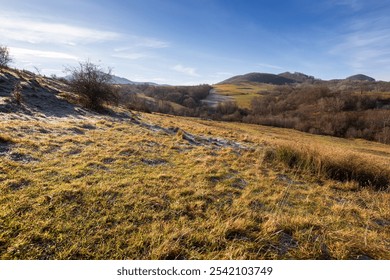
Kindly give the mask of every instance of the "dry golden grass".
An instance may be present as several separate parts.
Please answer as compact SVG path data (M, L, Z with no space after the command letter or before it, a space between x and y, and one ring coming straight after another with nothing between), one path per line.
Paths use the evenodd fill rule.
M285 165L282 161L266 161L267 150L276 150L280 145L321 147L317 152L320 156L330 153L341 158L351 153L386 169L390 162L390 146L364 141L355 141L310 135L290 130L233 123L214 122L195 119L142 113L140 121L102 119L74 120L59 119L50 121L18 120L0 121L0 135L4 140L0 147L0 259L356 259L361 258L390 259L390 227L389 191L361 186L353 181L343 182ZM240 145L218 145L216 139L225 139ZM198 137L192 143L186 134Z
M273 88L275 85L256 83L251 83L247 83L233 84L217 84L212 86L217 92L217 93L221 95L232 96L239 106L243 108L250 108L251 101L254 97L258 97L262 91L267 91Z
M347 152L340 150L325 151L320 147L315 147L308 145L291 145L281 145L267 151L265 158L271 162L280 162L284 164L288 167L299 172L306 173L326 178L343 182L354 181L361 187L370 187L377 190L386 190L390 184L390 169L367 157L363 158L359 155L355 153Z

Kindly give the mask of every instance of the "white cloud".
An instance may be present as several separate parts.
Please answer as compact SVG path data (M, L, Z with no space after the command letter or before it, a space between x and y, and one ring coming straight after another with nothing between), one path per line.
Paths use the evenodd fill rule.
M227 72L217 72L214 76L218 77L221 76L233 76L234 74L235 73Z
M170 44L167 42L152 38L137 36L132 35L128 35L126 38L126 45L121 47L114 48L115 53L111 55L113 57L134 60L145 58L150 58L155 56L155 49L167 48Z
M25 61L32 58L32 57L39 58L60 59L73 60L78 60L78 57L73 55L61 52L45 51L28 49L24 48L20 48L10 47L10 51L12 55L13 56L17 58L17 60L24 61Z
M346 30L339 38L339 43L334 46L330 51L330 54L340 56L354 72L363 72L376 73L390 70L389 64L390 60L390 51L389 47L390 43L390 20L386 17L381 17L377 15L372 14L350 21Z
M331 5L338 6L344 6L349 8L353 11L357 11L363 8L363 4L361 0L329 0L329 4Z
M180 64L176 65L172 68L172 69L180 73L182 73L191 76L196 77L200 76L196 73L196 69L194 68L189 67L185 67Z
M114 51L119 53L124 52L133 51L137 49L157 49L166 48L170 46L170 43L158 39L146 37L137 36L131 35L127 35L125 40L129 41L125 44L128 46L114 48Z
M134 50L135 48L139 48L146 49L144 48L151 49L157 49L166 48L170 46L170 43L165 41L160 40L155 38L145 37L132 35L128 35L127 34L126 39L128 41L127 45L129 46L119 47L114 49L115 52L122 52Z
M136 36L132 36L135 42L135 45L141 47L152 48L157 49L161 48L165 48L169 47L170 44L167 42L152 38L142 37Z
M25 19L15 16L3 15L2 13L1 18L0 32L3 39L25 42L36 44L41 43L61 43L69 45L76 45L82 43L89 43L101 41L108 41L117 39L121 37L120 33L99 30L82 27L61 23L47 22L37 19Z
M148 57L148 55L143 53L120 53L118 54L113 54L112 57L119 58L127 59L131 60L135 60L144 58Z
M265 68L275 69L278 70L282 70L283 68L279 66L270 64L262 63L258 63L257 66Z

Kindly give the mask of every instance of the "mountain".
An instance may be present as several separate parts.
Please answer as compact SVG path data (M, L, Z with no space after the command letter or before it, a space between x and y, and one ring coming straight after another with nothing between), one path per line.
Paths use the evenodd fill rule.
M321 82L325 83L330 82L357 81L363 81L374 82L377 81L373 78L363 74L359 74L348 77L344 79L337 79L326 81L314 78L315 77L298 72L290 73L292 72L287 72L281 73L277 75L268 73L260 73L255 72L246 74L234 76L223 81L217 84L236 84L248 82L261 83L271 84L275 85L279 85L299 83L309 82Z
M349 76L351 77L346 78L346 80L353 81L364 81L375 82L375 79L371 77L361 74L356 74L358 75Z
M285 77L273 74L265 73L259 73L253 72L255 73L250 73L242 75L235 76L225 80L219 83L220 84L234 84L246 82L250 82L263 83L277 85L291 84L296 83L296 81L292 79L286 78Z
M126 78L117 76L116 75L112 75L112 84L123 85L139 85L144 84L151 85L155 86L159 84L156 83L150 82L138 82L132 81ZM70 80L71 79L71 75L68 75L64 77L66 80Z
M149 82L137 82L129 80L126 78L121 77L113 75L112 76L113 84L125 85L127 84L134 85L138 85L145 84L154 86L158 85L157 83Z
M120 85L129 84L136 84L136 82L134 82L125 78L113 75L112 76L112 83L115 84L122 84Z
M307 82L311 82L317 80L312 76L310 76L303 73L297 72L292 73L290 72L284 72L277 75L288 79L289 79L293 80L299 83Z

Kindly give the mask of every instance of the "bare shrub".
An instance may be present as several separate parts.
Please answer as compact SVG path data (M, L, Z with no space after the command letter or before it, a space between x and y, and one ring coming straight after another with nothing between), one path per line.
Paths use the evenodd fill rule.
M13 62L12 61L12 58L10 56L8 47L4 46L0 46L0 68L8 67L9 63Z
M22 95L22 87L20 83L20 82L16 84L13 91L12 92L12 96L15 102L19 105L21 104L23 100Z
M121 103L124 104L125 107L131 110L141 111L144 112L151 113L151 111L150 109L152 106L148 100L145 98L140 97L135 93L131 93L123 96L122 97Z
M239 110L237 103L233 101L226 101L218 104L216 109L217 113L219 113L223 115L228 115L232 114L237 111Z
M77 94L79 96L81 105L94 110L101 110L104 103L117 103L117 90L112 84L112 79L111 70L105 71L98 65L94 64L89 61L85 62L80 62L78 67L68 68L65 71L70 73L70 77L69 84L70 90Z

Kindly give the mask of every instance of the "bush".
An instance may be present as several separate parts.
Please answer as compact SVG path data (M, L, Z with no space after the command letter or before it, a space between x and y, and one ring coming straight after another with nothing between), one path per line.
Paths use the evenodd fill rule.
M12 62L12 58L10 56L8 47L4 46L0 46L0 68L2 68L7 67L10 62Z
M15 102L19 105L21 104L23 99L22 96L22 87L20 83L20 82L16 84L12 93L12 96Z
M216 112L222 115L227 115L234 114L237 110L238 112L239 108L236 102L232 101L227 101L220 103L217 105Z
M104 103L116 103L118 98L116 88L111 84L112 80L111 69L105 72L101 67L90 62L86 61L87 62L79 63L79 67L67 68L65 72L70 72L69 86L71 91L78 95L80 99L80 103L87 108L95 110L101 110Z
M123 104L127 109L132 110L140 111L148 113L151 113L150 107L153 105L149 104L148 103L148 99L139 97L136 93L130 93L121 96L121 104Z

